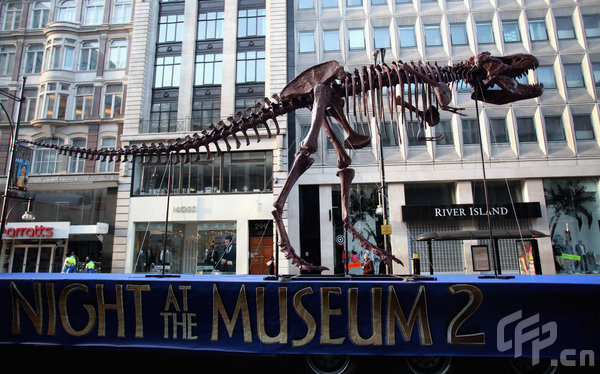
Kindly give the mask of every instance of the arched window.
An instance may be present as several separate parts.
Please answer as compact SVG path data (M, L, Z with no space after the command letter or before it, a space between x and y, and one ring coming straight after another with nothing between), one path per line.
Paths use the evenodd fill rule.
M36 1L31 8L31 13L30 28L44 28L48 22L49 13L50 5L50 1Z
M1 30L15 30L19 28L21 17L22 3L10 2L12 3L8 3L4 6L2 18L2 25Z
M76 5L75 1L71 0L65 0L60 3L58 9L58 16L56 20L66 22L75 22L76 9Z

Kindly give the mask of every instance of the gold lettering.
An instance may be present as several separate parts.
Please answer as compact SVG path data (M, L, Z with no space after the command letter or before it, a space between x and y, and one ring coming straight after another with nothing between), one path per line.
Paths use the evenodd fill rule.
M281 286L278 290L279 300L279 332L277 336L272 337L267 334L265 327L265 313L264 290L263 286L256 289L257 317L257 330L260 341L265 344L274 343L286 343L287 339L287 288Z
M341 294L341 289L338 287L322 287L321 290L321 305L322 309L321 318L321 344L342 344L345 338L344 337L336 338L331 338L330 333L331 326L330 325L330 316L341 315L342 312L341 309L331 309L329 295L332 294Z
M461 292L465 292L469 295L469 299L466 305L462 309L451 321L448 327L447 334L447 342L450 344L485 344L485 333L482 332L463 335L458 335L457 332L466 319L470 317L480 306L483 300L483 295L480 289L475 286L466 284L458 284L449 287L451 294L455 294Z
M163 337L164 339L168 339L169 337L169 317L170 317L172 313L166 312L161 312L160 315L163 316L164 329L163 330Z
M164 330L163 335L165 339L169 338L169 317L171 318L173 327L173 339L178 339L178 327L181 327L182 333L182 338L190 340L198 338L192 334L192 328L197 326L194 320L196 313L181 313L181 321L178 321L178 313L170 312L163 312L159 314L163 316L164 322Z
M56 332L56 328L57 318L56 309L55 290L54 283L46 283L46 291L48 303L48 330L47 334L50 336L55 336Z
M215 283L213 286L213 315L212 332L211 341L218 341L219 314L222 318L230 338L232 337L236 323L240 314L242 315L242 321L244 336L244 342L252 342L252 337L249 313L249 311L245 289L245 285L241 286L232 318L229 318L225 306L224 306L216 285Z
M358 288L349 288L349 335L352 342L360 346L371 345L382 345L382 320L381 316L382 296L382 288L371 288L371 304L372 308L371 312L372 318L372 334L370 338L365 339L360 336L358 325Z
M60 295L59 302L59 309L62 325L65 331L72 336L82 336L88 334L95 325L96 315L96 311L92 305L86 304L82 305L88 314L88 324L81 330L77 331L71 326L68 314L67 302L69 296L73 291L78 290L88 293L88 287L82 284L70 284L63 289Z
M292 340L292 345L295 347L303 346L309 343L314 337L316 333L316 322L315 320L306 309L302 303L301 298L307 294L311 295L313 293L312 288L308 287L303 289L299 291L294 295L293 302L294 308L297 313L300 317L307 325L307 332L305 336L301 339L296 339Z
M104 296L104 284L97 284L96 287L98 310L98 336L105 336L106 334L105 328L106 324L106 309L116 310L118 323L117 334L118 337L125 337L125 328L124 307L123 300L122 285L118 284L115 285L115 304L106 304Z
M196 316L196 314L194 313L185 313L187 318L187 330L186 339L190 340L197 339L197 336L192 334L193 329L191 328L196 327L197 327L197 323L193 320Z
M170 304L174 305L176 311L179 312L180 308L177 302L177 300L173 290L172 285L170 285L169 288L168 292L167 299L164 310L167 311L169 310Z
M15 282L11 282L11 290L13 309L13 315L12 334L20 334L21 326L20 312L21 306L31 321L38 335L42 335L43 325L43 308L41 300L41 283L33 283L33 300L35 307L32 307L31 305L20 292Z
M150 291L150 285L127 285L126 290L134 292L134 301L135 317L136 325L135 334L135 338L143 338L143 319L142 292L145 291Z
M398 323L405 341L410 341L417 318L419 319L419 328L421 345L432 345L432 340L428 317L426 300L425 287L421 286L414 302L407 321L398 300L393 286L389 286L388 291L387 331L387 345L395 345L395 334L396 324Z
M187 291L191 289L191 286L179 286L179 289L182 291L183 295L183 311L186 312L188 311L188 296Z

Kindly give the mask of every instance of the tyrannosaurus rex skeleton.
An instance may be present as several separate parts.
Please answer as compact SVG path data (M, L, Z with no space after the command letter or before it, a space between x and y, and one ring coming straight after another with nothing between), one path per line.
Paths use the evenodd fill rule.
M303 107L312 111L311 126L307 135L301 142L292 167L280 194L274 204L273 214L279 236L279 246L287 259L294 265L305 271L319 273L328 268L312 265L297 255L289 240L282 217L284 205L293 186L314 161L310 156L317 151L319 131L323 129L333 145L337 156L338 175L341 181L342 193L342 219L345 227L359 242L361 246L379 256L383 262L389 265L394 261L403 264L398 258L372 244L355 229L349 218L349 191L355 170L349 168L351 159L345 149L360 149L370 144L370 137L356 132L348 121L352 117L356 126L364 126L363 117L374 118L378 126L386 120L384 106L386 102L390 122L406 123L407 111L411 122L416 115L419 128L417 138L421 140L436 140L421 136L425 125L434 126L440 122L438 108L455 113L463 109L450 107L451 95L449 84L462 81L472 86L472 99L499 105L540 96L544 90L542 85L521 85L514 79L539 66L535 56L520 54L495 58L486 52L463 63L441 67L436 64L395 61L388 65L384 63L366 66L348 73L334 60L311 67L296 77L277 95L271 96L275 101L265 98L253 108L248 108L245 115L240 112L215 126L211 124L208 129L167 143L133 145L122 149L92 149L53 145L24 140L37 146L58 149L60 153L94 160L127 161L128 157L143 156L161 162L162 156L175 154L179 163L180 153L185 155L184 162L191 162L191 149L196 153L195 161L199 161L202 147L206 150L207 157L211 158L211 145L219 155L223 152L219 143L224 144L227 152L231 151L230 137L238 149L241 145L240 132L248 146L250 139L247 133L251 128L260 142L259 126L264 124L268 137L272 136L268 121L274 121L276 134L281 132L276 118ZM330 123L330 119L337 120L347 135L343 143L336 137Z

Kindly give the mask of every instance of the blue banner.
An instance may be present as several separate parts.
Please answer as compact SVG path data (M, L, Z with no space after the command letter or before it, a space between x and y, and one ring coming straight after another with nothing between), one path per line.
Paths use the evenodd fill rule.
M600 278L593 276L517 276L507 279L487 279L464 275L440 275L431 280L416 281L399 277L376 278L302 277L280 280L268 280L261 276L218 276L145 277L140 275L90 274L1 274L0 283L0 343L57 344L67 346L108 346L265 353L306 353L375 355L427 355L560 357L566 353L600 355L600 309L596 300L600 292Z

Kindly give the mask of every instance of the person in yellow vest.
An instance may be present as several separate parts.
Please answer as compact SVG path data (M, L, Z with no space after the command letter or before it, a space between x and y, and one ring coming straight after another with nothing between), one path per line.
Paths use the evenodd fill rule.
M93 260L88 257L86 257L85 273L95 273L95 264Z
M76 270L76 265L77 263L74 252L71 252L70 254L65 260L63 268L62 273L74 273Z

